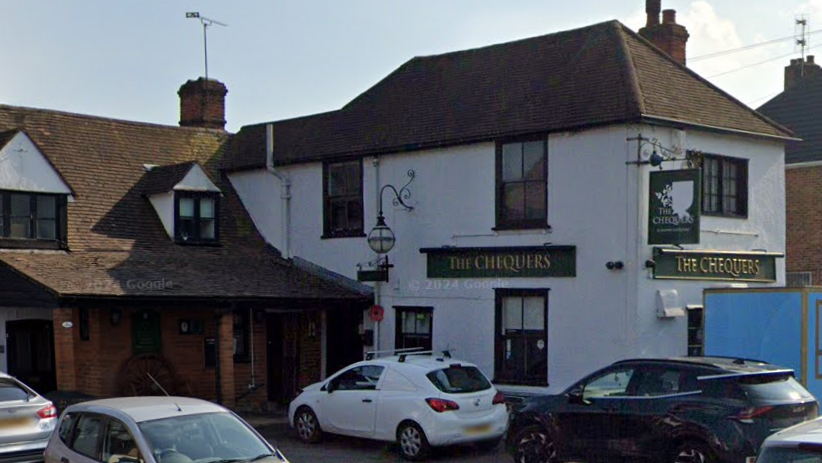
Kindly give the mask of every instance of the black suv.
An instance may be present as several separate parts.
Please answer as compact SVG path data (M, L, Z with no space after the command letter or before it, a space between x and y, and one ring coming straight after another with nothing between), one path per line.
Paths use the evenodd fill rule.
M752 462L761 443L769 435L781 429L818 416L819 405L812 395L794 379L792 370L753 360L712 357L688 357L669 359L637 359L617 362L586 377L560 394L529 399L513 407L507 439L507 449L517 463L551 463L567 461L606 462L645 460L656 463L683 463Z

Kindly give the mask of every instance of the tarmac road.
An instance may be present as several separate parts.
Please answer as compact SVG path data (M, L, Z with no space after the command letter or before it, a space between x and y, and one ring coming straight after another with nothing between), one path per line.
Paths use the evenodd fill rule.
M299 441L295 431L286 424L278 424L258 426L257 430L268 440L278 448L291 463L373 463L406 462L398 455L396 446L377 441L324 434L322 442L315 444L305 444ZM502 444L493 451L484 451L469 445L462 445L435 449L429 461L433 463L508 463L513 461L505 452Z

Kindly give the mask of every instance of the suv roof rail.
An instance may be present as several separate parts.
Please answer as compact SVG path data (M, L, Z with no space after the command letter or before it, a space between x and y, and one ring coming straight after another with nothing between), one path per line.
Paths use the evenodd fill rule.
M725 359L732 360L732 363L737 364L744 364L747 362L768 364L771 363L763 360L747 358L735 356L708 355L702 358L712 358Z
M371 360L375 358L379 354L390 353L391 355L395 355L401 352L406 352L421 353L423 347L415 347L411 348L389 349L383 350L367 351L365 354L365 360Z

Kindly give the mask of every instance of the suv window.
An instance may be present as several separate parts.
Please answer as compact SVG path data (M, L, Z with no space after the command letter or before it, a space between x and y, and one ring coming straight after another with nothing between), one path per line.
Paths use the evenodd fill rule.
M30 395L28 391L22 387L15 381L11 379L2 379L0 382L0 402L27 400Z
M766 447L756 461L763 463L822 463L822 448L817 444L800 444L800 447Z
M491 384L483 374L476 367L468 366L467 367L452 365L450 367L429 372L426 376L440 391L447 393L467 393L485 390L491 388Z
M619 368L611 369L599 375L588 380L584 387L583 398L588 399L592 398L628 396L635 395L629 391L629 385L634 374L634 369L630 367L621 367Z
M641 379L638 383L635 396L661 396L675 394L682 392L680 386L682 381L683 373L678 370L667 370L653 369L643 373Z
M102 431L103 419L100 415L84 414L79 417L73 441L70 447L76 452L93 459L98 460L99 451L98 446L98 439Z
M802 399L809 399L813 396L790 375L770 375L762 375L746 376L738 378L738 383L742 389L751 401L758 404L767 403L793 402Z

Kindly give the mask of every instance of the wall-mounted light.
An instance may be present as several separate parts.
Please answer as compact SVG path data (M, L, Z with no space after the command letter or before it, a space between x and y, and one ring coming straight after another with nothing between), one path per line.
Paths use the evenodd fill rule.
M376 224L368 235L367 242L374 252L381 256L387 254L393 247L396 241L396 238L392 230L387 226L383 213L383 194L386 189L390 189L394 193L393 206L401 206L408 210L413 210L413 206L406 205L405 200L409 199L411 195L410 191L407 187L415 179L415 172L412 170L408 170L407 175L410 179L403 187L398 190L391 184L386 184L380 189L379 198L379 211ZM386 255L380 266L385 269L389 268L388 259Z
M111 308L110 319L111 325L116 326L120 325L120 324L122 320L122 313L121 309L117 308L113 308L112 310Z
M609 270L620 270L624 267L624 263L621 261L610 261L606 263L606 268Z
M649 259L645 261L645 267L650 269L655 268L656 264L654 260Z

